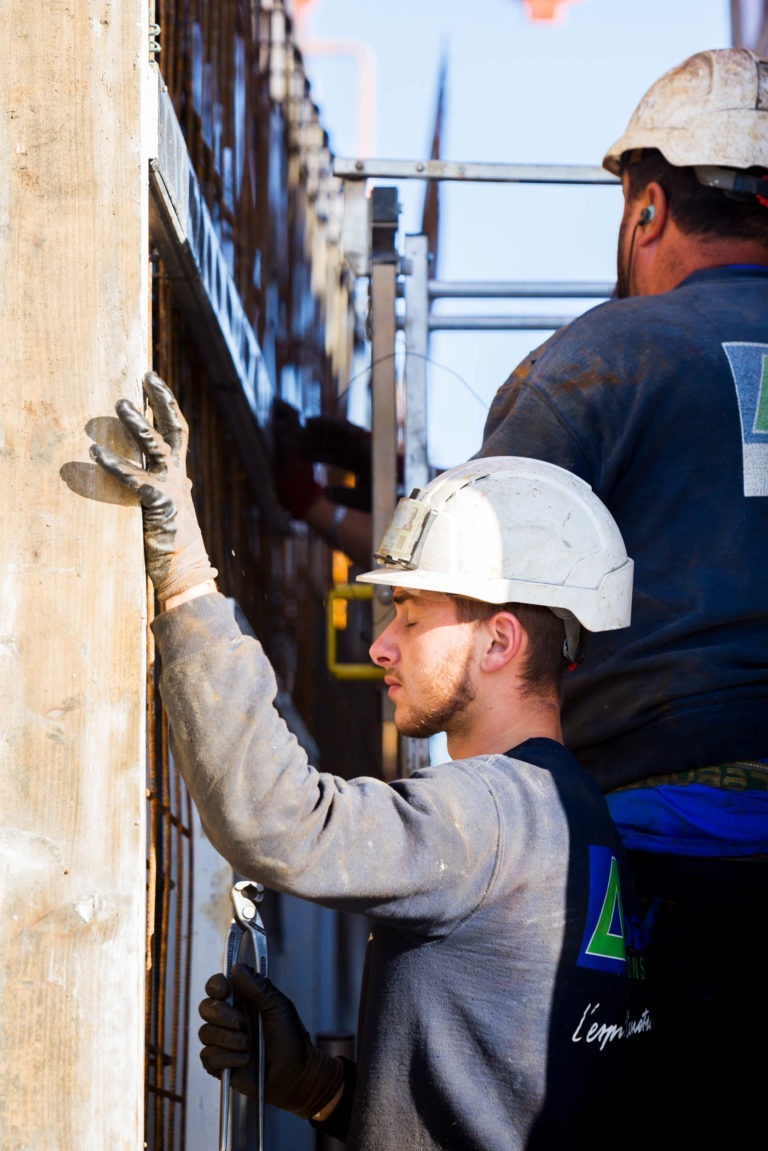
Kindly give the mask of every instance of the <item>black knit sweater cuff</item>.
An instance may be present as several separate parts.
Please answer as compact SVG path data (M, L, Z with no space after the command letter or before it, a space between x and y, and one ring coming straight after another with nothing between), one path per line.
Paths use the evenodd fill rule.
M339 1060L343 1065L343 1092L339 1102L329 1117L321 1122L310 1120L311 1126L323 1133L344 1143L347 1137L356 1088L356 1064L342 1056L338 1056Z

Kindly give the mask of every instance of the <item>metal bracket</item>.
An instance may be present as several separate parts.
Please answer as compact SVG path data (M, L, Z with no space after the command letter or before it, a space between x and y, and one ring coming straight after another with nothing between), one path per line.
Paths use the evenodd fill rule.
M374 187L371 200L372 207L371 216L372 241L371 248L371 264L398 264L396 241L400 208L397 189L393 187Z

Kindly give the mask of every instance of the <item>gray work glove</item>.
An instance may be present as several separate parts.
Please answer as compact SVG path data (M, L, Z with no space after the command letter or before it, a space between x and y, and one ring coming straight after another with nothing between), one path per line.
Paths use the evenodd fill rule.
M200 1056L204 1069L218 1079L223 1069L231 1069L230 1085L243 1094L254 1097L258 1095L257 1063L255 1048L258 1032L258 1019L261 1014L264 1038L265 1064L264 1096L267 1103L309 1119L330 1103L343 1083L344 1071L342 1062L313 1044L292 1002L263 975L246 965L236 965L232 972L232 986L222 973L215 974L206 983L207 998L199 1003L199 1014L206 1021L197 1033L203 1046ZM226 1002L233 988L235 1004Z
M136 495L142 508L146 569L161 602L217 576L217 570L211 566L202 537L191 495L192 485L186 473L188 426L170 389L154 372L148 372L143 378L143 388L152 410L155 427L151 426L130 401L124 399L117 402L116 409L119 419L143 454L145 467L116 454L102 444L92 444L90 456L107 472Z

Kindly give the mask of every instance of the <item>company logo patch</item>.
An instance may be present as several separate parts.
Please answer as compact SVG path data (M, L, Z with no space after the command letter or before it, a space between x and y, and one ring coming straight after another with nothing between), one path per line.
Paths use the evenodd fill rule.
M589 890L587 920L577 963L581 966L606 971L621 973L625 970L627 953L625 919L617 861L610 849L606 847L589 845Z
M722 345L728 359L736 390L742 433L743 471L743 488L745 496L768 496L768 345L731 342Z

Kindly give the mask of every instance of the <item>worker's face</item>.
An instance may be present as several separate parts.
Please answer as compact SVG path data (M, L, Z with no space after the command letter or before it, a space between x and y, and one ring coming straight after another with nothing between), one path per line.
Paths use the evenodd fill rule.
M424 738L443 731L449 734L466 730L475 696L474 681L476 630L472 623L458 621L456 603L442 594L395 588L393 598L397 614L370 647L372 661L385 670L385 683L395 708L394 720L399 731L406 736Z

